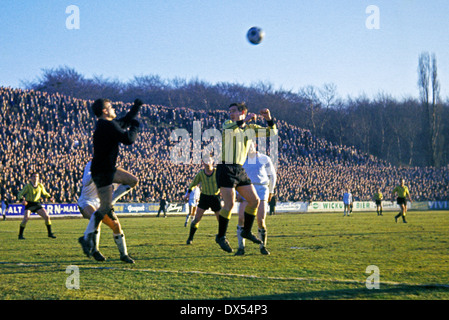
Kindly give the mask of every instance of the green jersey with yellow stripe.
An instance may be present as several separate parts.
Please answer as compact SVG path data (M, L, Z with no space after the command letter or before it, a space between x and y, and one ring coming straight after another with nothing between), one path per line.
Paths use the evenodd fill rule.
M192 190L191 189L199 184L201 184L201 193L207 195L218 195L219 193L219 189L217 185L216 178L216 169L214 168L212 173L211 175L207 175L204 169L200 170L197 174L194 179L189 186L189 190Z

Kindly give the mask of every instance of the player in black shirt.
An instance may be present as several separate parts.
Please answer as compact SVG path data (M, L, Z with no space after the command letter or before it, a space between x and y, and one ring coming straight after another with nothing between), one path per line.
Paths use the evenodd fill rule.
M85 236L78 239L81 244L86 255L90 256L95 245L94 240L94 234L104 216L107 215L115 222L114 234L114 238L120 253L120 259L125 262L135 263L128 255L124 234L122 230L118 219L114 212L112 203L113 187L113 183L118 183L122 189L118 192L127 193L138 184L138 178L125 170L116 166L120 143L127 145L133 144L137 138L139 127L139 122L135 119L139 112L142 104L142 100L136 99L130 111L122 118L116 119L116 115L115 110L110 100L106 99L97 99L92 106L92 111L98 119L93 137L94 152L91 167L92 178L97 188L100 201L100 208L93 214L85 232Z

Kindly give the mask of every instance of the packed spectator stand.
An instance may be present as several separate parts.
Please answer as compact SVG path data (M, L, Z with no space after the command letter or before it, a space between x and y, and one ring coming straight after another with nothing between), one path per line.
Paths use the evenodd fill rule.
M92 102L58 94L0 87L0 163L1 195L15 202L17 194L29 180L29 175L34 171L40 172L42 182L57 203L75 203L78 197L84 165L90 159L95 118L89 110ZM449 200L449 166L438 168L424 167L397 167L373 156L361 153L352 147L334 145L322 139L317 138L309 131L291 125L282 120L276 120L279 131L277 165L278 180L275 190L278 201L340 201L344 190L350 189L357 200L370 200L379 187L389 201L394 187L403 176L415 201L435 200ZM170 202L182 202L188 185L201 166L197 164L177 164L170 160L170 152L176 142L170 140L170 135L175 129L183 128L192 133L194 121L200 121L202 130L213 128L220 130L224 121L228 119L225 105L221 111L199 111L186 108L173 108L145 104L140 111L141 129L136 143L131 146L123 146L119 158L119 165L136 175L140 181L138 186L121 200L132 202L151 202L158 201L162 193L167 193ZM114 102L118 117L130 109L131 103Z

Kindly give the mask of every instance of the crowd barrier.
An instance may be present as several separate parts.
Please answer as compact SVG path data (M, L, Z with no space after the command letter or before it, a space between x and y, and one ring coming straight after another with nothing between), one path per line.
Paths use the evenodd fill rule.
M277 203L275 209L277 213L322 213L343 212L344 208L342 201L331 201L329 202L283 202ZM159 203L119 203L114 206L115 212L119 215L157 215L159 208ZM81 216L79 209L77 204L42 204L50 216ZM408 202L408 209L424 211L429 210L449 210L449 201L426 201L424 202ZM166 211L168 215L186 215L188 212L188 205L183 203L168 203ZM353 203L353 212L369 212L376 211L376 205L374 201L357 201ZM6 217L21 217L24 213L24 206L20 204L11 204L6 213ZM383 211L396 211L400 209L396 202L387 201L383 201ZM239 203L233 208L233 213L238 212ZM212 214L213 212L209 210L204 214ZM35 212L30 216L38 216ZM0 209L3 215L3 209Z

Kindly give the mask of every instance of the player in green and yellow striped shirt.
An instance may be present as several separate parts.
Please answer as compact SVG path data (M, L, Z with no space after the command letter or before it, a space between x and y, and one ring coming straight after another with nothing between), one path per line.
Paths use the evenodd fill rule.
M392 193L392 197L393 199L395 195L397 192L398 197L397 198L397 204L400 206L401 210L398 215L395 216L395 221L397 222L398 217L402 217L404 223L408 223L407 222L405 218L407 210L407 197L410 202L412 202L409 191L408 187L404 185L404 179L400 179L400 185L396 186L393 190Z
M236 190L248 202L245 212L244 225L241 236L261 245L261 240L256 237L251 231L260 201L251 182L242 166L247 158L249 146L249 141L256 137L266 137L278 134L274 120L271 116L269 109L263 109L259 112L267 122L268 127L248 123L256 119L256 114L249 113L245 103L234 103L229 106L230 120L226 121L223 126L222 139L222 162L217 165L217 183L221 193L224 203L223 207L220 211L219 220L218 233L216 237L216 241L225 252L233 252L226 237L227 228L231 215L231 211L235 203Z
M19 192L18 198L22 203L25 207L24 216L20 226L18 239L25 239L23 235L24 230L27 222L28 222L31 212L34 212L40 215L45 221L48 233L48 237L52 238L56 238L52 232L51 225L51 221L50 217L39 201L43 197L47 198L51 198L51 195L46 191L44 187L39 181L39 173L35 172L31 174L30 183L25 185L24 189Z
M210 156L206 161L202 160L203 168L197 174L189 186L188 195L195 186L201 185L201 192L197 210L194 218L191 222L189 237L188 236L187 244L192 244L194 235L198 228L200 222L205 211L210 208L215 214L217 218L221 209L220 192L216 180L216 170L213 166L213 160Z

